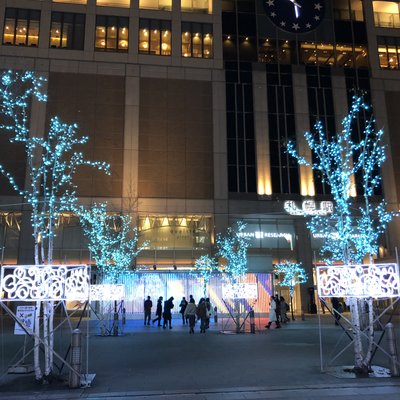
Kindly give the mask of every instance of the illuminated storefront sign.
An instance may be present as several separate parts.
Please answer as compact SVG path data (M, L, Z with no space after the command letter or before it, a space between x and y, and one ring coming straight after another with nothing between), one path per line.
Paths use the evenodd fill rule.
M293 250L293 236L291 233L283 232L282 233L276 232L254 231L252 232L244 232L240 233L240 236L257 239L278 239L282 238L286 240L289 244L290 245L290 249Z
M290 200L284 202L284 210L291 215L312 216L319 215L326 216L324 215L332 214L333 210L333 202L329 201L321 201L319 209L318 209L315 200L306 200L302 202L302 207L298 208L295 201Z
M388 264L351 265L335 266L323 266L317 267L317 277L318 293L319 297L358 297L363 298L367 297L382 298L398 297L400 294L399 271L397 264L392 263Z
M0 292L4 291L5 297L8 301L35 301L39 300L50 301L73 300L87 300L89 296L90 276L90 268L86 265L34 265L12 266L6 265L1 267L0 282Z
M125 285L121 284L99 284L95 285L90 285L90 301L112 301L114 300L119 301L124 299L125 295Z
M258 299L257 283L238 283L234 285L228 284L222 284L222 295L224 299Z

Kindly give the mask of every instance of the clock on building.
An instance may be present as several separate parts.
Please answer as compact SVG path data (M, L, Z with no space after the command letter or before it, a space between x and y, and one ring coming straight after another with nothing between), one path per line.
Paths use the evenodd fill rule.
M316 28L322 20L325 10L325 0L264 0L264 6L269 19L279 28L292 33L303 33L308 32Z

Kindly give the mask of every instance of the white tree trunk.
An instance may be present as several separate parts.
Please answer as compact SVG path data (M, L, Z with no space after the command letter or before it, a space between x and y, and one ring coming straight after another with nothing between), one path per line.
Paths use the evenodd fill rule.
M364 359L364 367L369 368L372 360L372 356L374 348L374 326L373 322L374 322L373 300L373 299L371 297L367 299L368 303L368 346L365 358Z
M44 376L48 376L50 372L50 368L49 351L50 353L49 344L49 305L47 300L43 304L43 339L44 343L45 361L45 365Z
M34 361L35 379L39 382L42 378L42 373L40 365L40 356L39 358L40 350L40 343L39 339L40 335L40 322L41 302L37 300L36 304L35 321L35 325L34 330L35 328L34 349Z
M349 299L351 314L351 320L353 329L354 355L354 365L355 371L363 371L363 351L361 338L360 325L360 307L358 299L353 297Z

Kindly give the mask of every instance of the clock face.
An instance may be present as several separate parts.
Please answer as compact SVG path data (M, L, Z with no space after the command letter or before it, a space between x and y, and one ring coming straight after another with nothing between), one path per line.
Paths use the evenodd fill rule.
M323 17L325 9L325 4L324 0L264 0L264 7L269 18L276 26L286 31L294 33L301 33L308 32L316 28L320 23Z

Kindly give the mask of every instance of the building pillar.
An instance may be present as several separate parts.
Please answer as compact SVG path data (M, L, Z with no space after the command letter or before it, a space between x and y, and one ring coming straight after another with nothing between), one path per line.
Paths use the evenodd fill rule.
M297 260L301 260L302 266L308 275L308 279L307 282L299 285L300 290L297 294L300 298L300 302L296 301L296 304L300 304L305 313L311 311L311 300L309 292L309 288L314 288L314 282L313 278L314 274L314 264L311 242L311 233L307 227L305 218L296 218L294 222L296 234L297 234ZM295 313L299 314L302 310L297 309Z
M123 169L123 209L129 212L133 212L132 208L136 209L138 192L138 169L139 147L139 107L140 79L135 68L132 68L131 75L125 77L125 103L124 126L124 146Z
M253 85L254 123L256 143L257 171L257 194L262 195L272 195L270 149L269 136L268 113L267 85L265 67L260 70L253 69Z

